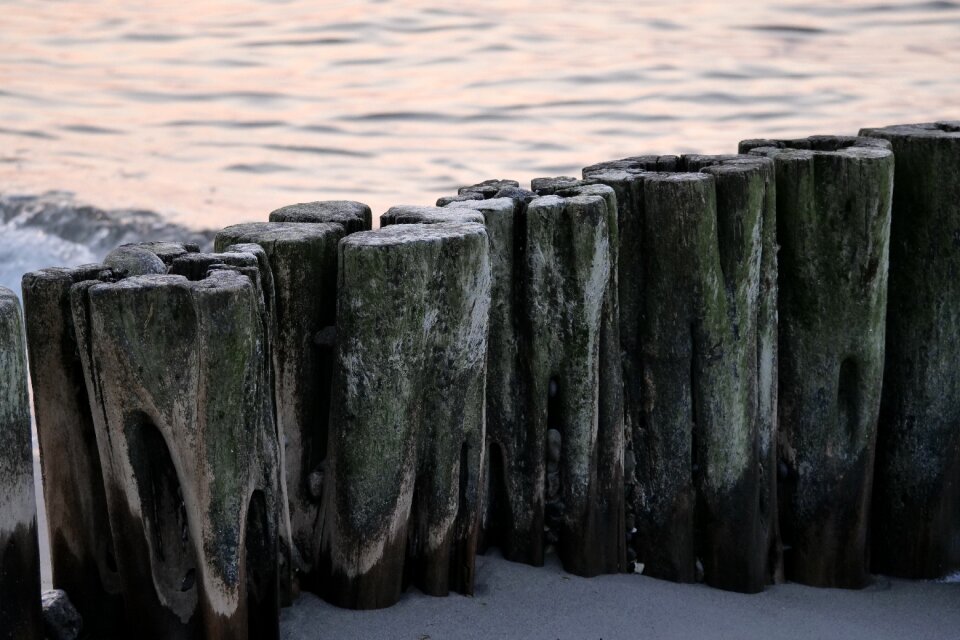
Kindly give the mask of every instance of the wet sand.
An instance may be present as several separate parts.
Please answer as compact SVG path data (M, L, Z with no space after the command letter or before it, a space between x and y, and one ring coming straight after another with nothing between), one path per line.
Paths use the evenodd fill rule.
M960 639L960 583L906 581L877 577L873 585L861 591L810 588L794 584L777 585L758 595L735 594L697 585L679 585L638 575L616 575L585 579L565 574L555 557L548 558L547 567L535 568L506 561L494 554L478 558L476 596L435 598L411 590L397 606L382 610L358 612L338 609L307 593L282 614L282 639L293 640L336 638L340 640L389 638L413 640L519 638L527 639L658 640L726 639L741 640L749 638L875 640L889 639L930 640Z

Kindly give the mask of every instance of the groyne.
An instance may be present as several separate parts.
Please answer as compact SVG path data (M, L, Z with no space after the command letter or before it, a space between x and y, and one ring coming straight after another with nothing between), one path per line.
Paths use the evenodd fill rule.
M865 129L861 136L742 141L737 155L636 156L586 167L581 177L537 178L527 189L510 180L489 180L440 198L434 206L394 206L373 231L370 207L349 201L314 202L277 209L266 222L230 226L218 233L213 252L176 237L119 246L96 265L31 272L23 277L24 317L51 543L54 585L68 593L90 633L151 638L278 638L278 611L306 589L340 606L359 609L389 606L412 584L427 594L473 593L476 554L497 546L509 560L541 566L550 550L576 575L628 572L753 594L783 579L828 587L862 588L874 572L935 578L959 567L960 507L960 412L955 251L960 231L960 123ZM39 638L39 593L23 333L17 299L1 295L0 419L0 496L26 496L20 502L0 499L0 589L30 601L9 611L0 605L0 638Z

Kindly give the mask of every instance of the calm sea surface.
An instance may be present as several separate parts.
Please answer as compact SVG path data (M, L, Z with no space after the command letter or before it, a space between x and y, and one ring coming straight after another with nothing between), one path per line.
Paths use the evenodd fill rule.
M269 210L291 202L345 197L365 201L379 213L393 203L428 203L457 186L492 177L530 178L543 175L574 174L586 163L646 152L730 152L740 138L857 131L860 126L960 117L960 2L779 1L669 2L528 0L445 3L424 0L333 2L247 0L186 3L154 2L0 0L0 192L30 193L62 188L99 207L149 207L183 223L212 226L264 217Z

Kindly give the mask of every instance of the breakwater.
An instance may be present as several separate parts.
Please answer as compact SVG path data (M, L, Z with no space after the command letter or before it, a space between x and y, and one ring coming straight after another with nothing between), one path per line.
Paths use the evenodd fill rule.
M72 597L90 632L162 638L277 638L278 610L304 588L351 609L389 606L411 584L432 595L473 591L475 553L496 545L512 560L539 565L552 547L570 573L587 576L625 571L751 593L783 579L819 586L861 587L872 569L910 577L937 577L959 566L960 498L953 489L960 462L953 329L959 310L951 245L960 231L960 123L863 130L862 136L746 141L730 156L642 156L586 167L581 178L538 178L526 189L511 181L486 181L424 206L391 207L373 232L369 207L336 200L283 208L265 222L225 228L209 253L188 242L167 241L120 246L97 265L33 272L23 277L25 322L56 584ZM29 443L20 308L4 304L5 325L1 437ZM28 583L36 573L35 536L33 552L3 553L3 585ZM12 491L31 475L12 445L1 452L0 483ZM0 504L0 533L32 525L34 511ZM40 589L13 588L37 602L18 608L19 638L31 638Z

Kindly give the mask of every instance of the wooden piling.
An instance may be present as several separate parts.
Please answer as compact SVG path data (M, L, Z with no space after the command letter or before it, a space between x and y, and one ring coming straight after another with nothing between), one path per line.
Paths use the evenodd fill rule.
M626 418L625 468L628 556L644 573L679 581L696 580L700 563L706 583L730 590L756 593L776 577L778 562L773 449L776 427L776 348L774 202L772 163L766 160L720 156L640 156L585 168L583 182L557 178L556 186L599 182L614 189L619 215L619 307Z
M891 235L884 383L879 418L871 533L872 547L871 560L873 571L913 579L935 579L960 568L960 355L960 335L956 330L960 317L960 121L863 129L860 134L891 142L896 159Z
M281 515L278 443L272 417L266 359L267 335L261 305L262 294L250 278L222 264L197 281L174 275L150 275L127 278L113 284L87 280L71 287L71 303L88 395L92 401L117 564L126 606L127 634L145 638L277 638L279 617L277 549ZM249 255L246 264L257 265L257 257Z
M571 194L567 197L547 196L528 202L524 215L523 292L523 323L527 325L528 339L521 343L521 361L526 363L528 429L538 436L531 449L546 466L547 487L539 498L545 510L545 523L557 532L559 554L567 570L585 576L621 571L624 563L622 477L623 444L622 409L619 380L619 364L609 351L617 335L611 289L616 283L615 225L611 231L611 189L606 193ZM551 491L550 473L556 473L560 491ZM550 443L551 431L556 430L559 444ZM559 447L559 452L550 451L549 444ZM601 389L601 382L613 384Z
M323 499L321 554L327 579L325 597L339 606L362 609L388 606L398 601L407 578L428 595L446 595L450 589L472 594L484 451L484 408L485 364L490 296L490 274L487 236L482 224L454 223L395 225L376 231L349 235L340 243L336 363L330 425L331 433Z
M477 199L451 201L444 207L394 207L381 217L381 224L476 220L486 225L490 246L492 270L490 332L488 349L487 424L487 461L483 531L483 546L499 545L506 558L542 566L546 545L557 545L566 570L585 576L622 571L624 564L622 464L623 454L622 397L616 315L616 253L608 238L616 236L615 202L612 190L599 184L568 196L592 199L593 212L580 216L576 201L562 200L561 212L544 218L557 227L531 241L527 207L539 201L535 193L521 189L512 181L491 181L459 190ZM606 265L608 280L601 286L602 310L598 327L583 316L586 293L572 283L563 294L573 297L543 301L532 295L528 283L556 266L572 279L585 277L585 269L597 262ZM571 345L565 352L547 344L531 345L534 330L549 320L569 328L570 323L583 322L601 346ZM590 371L566 386L568 395L590 397L580 415L559 406L557 379L551 379L563 358L563 367ZM592 226L598 205L606 212L595 247L568 247ZM552 390L556 424L549 424L544 413L547 406L537 395L544 384ZM538 256L545 252L560 254L550 265L524 261L523 256ZM529 369L533 354L549 363L544 371ZM570 441L564 446L560 427L566 418ZM552 245L541 248L537 243L546 238ZM589 254L591 250L609 255Z
M777 181L777 240L781 248L779 256L779 498L781 531L785 547L786 578L815 586L859 588L869 581L866 546L877 423L883 367L891 197L893 185L893 156L886 141L868 138L819 136L801 140L741 142L740 151L774 159Z
M334 357L337 281L337 244L348 233L344 224L315 222L323 217L339 218L351 228L369 226L371 218L362 216L364 204L336 202L329 206L327 202L286 208L282 216L274 212L271 217L312 217L315 223L295 222L248 223L227 227L216 235L215 250L223 251L234 245L252 244L261 247L267 261L273 289L270 313L273 325L272 371L283 474L294 556L291 561L303 589L320 592L323 576L316 573L315 549L322 527L320 503L327 459L328 423L330 408L331 379Z
M596 466L596 477L591 479L596 486L590 521L574 524L584 529L587 539L582 541L589 551L567 549L563 559L567 568L576 574L589 576L605 573L617 573L626 570L626 536L623 465L624 455L624 411L622 365L620 351L618 283L619 246L618 211L615 191L607 185L562 180L555 182L533 180L532 189L542 195L557 195L564 198L579 197L599 197L605 202L609 271L603 298L599 330L598 365L598 394L596 448L588 454L588 464Z
M537 565L543 564L543 525L534 523L533 497L537 495L538 480L523 470L529 463L534 470L542 464L531 450L537 437L525 424L527 385L522 375L520 356L522 302L520 298L522 265L518 256L523 254L519 242L524 204L511 198L458 200L444 208L446 216L459 216L465 213L481 216L487 232L490 250L491 278L491 297L487 362L486 415L486 457L483 515L479 545L481 551L497 545L506 559Z
M67 592L89 631L108 635L117 631L123 619L123 604L106 504L100 455L75 332L69 295L73 284L89 280L111 281L117 278L107 265L94 264L71 269L53 268L27 273L22 280L26 330L36 424L40 452L47 525L49 535L53 587Z
M19 300L10 290L0 287L0 637L4 640L40 640L44 637L41 620L40 583L40 569L34 489L30 410L27 388L27 370L23 328Z

